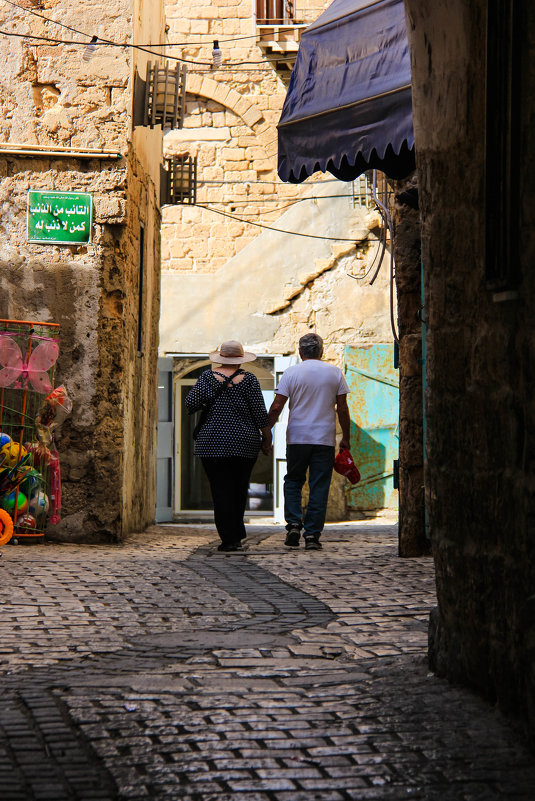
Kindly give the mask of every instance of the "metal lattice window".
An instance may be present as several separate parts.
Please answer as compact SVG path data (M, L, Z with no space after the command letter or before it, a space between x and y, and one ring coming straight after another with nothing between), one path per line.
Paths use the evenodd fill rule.
M180 155L165 160L165 164L161 171L161 205L172 204L185 204L194 205L196 201L197 179L197 159L186 155Z
M185 111L186 82L186 65L177 65L171 69L167 63L163 66L148 61L145 84L145 91L143 125L153 128L157 125L161 125L163 129L179 129L183 127L183 123Z

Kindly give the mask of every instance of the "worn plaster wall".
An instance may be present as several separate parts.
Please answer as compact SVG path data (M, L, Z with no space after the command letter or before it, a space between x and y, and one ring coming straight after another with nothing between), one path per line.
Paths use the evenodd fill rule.
M535 732L535 575L534 571L535 523L533 439L535 430L534 383L534 321L535 283L533 267L535 241L533 233L535 151L533 133L535 10L531 4L520 3L524 16L515 46L521 54L521 80L514 88L519 91L521 170L513 183L520 199L519 233L521 279L516 293L494 293L485 281L485 227L501 224L499 219L485 219L484 190L485 168L485 37L487 4L481 0L427 3L420 0L405 0L413 71L413 98L423 231L422 237L428 331L427 453L426 482L431 535L437 572L438 608L432 618L430 646L431 663L439 672L473 686L527 719Z
M74 402L73 414L65 424L58 444L62 463L63 521L48 533L60 539L88 541L104 537L116 539L133 527L142 527L152 519L154 507L155 371L159 290L159 224L157 170L161 148L161 132L132 132L132 87L137 55L122 48L99 48L89 62L82 61L80 47L43 43L33 47L26 39L1 40L1 57L5 66L1 83L1 140L6 144L0 155L1 317L60 322L62 332L57 381L65 383ZM87 246L38 245L26 243L26 194L28 189L86 191L93 195L94 215L93 237ZM75 7L65 2L49 3L42 15L69 21L72 26L117 41L128 41L134 30L162 42L163 30L162 15L154 7L147 22L139 4L113 0L99 10L96 30L94 8ZM11 7L5 24L16 22L18 31L58 38L58 26ZM137 354L140 219L146 224L145 295L143 299L142 355ZM57 147L114 150L120 159L84 159L50 153ZM42 158L24 158L11 153L20 145L35 145L44 149Z
M282 230L300 231L311 238L294 236L271 231L263 232L214 274L167 272L162 273L162 317L160 329L160 347L163 352L209 352L221 341L237 336L261 352L286 354L295 352L299 335L315 328L329 342L335 343L340 361L344 345L390 340L388 303L388 271L384 269L372 287L364 276L377 251L378 216L363 209L354 209L347 185L337 182L327 192L338 195L314 202L305 222L300 207L292 207L277 222ZM325 238L314 238L315 231L320 231Z

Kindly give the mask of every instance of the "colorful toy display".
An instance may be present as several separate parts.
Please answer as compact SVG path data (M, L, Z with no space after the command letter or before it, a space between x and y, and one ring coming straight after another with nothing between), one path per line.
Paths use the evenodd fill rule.
M8 512L0 508L0 546L7 544L11 539L13 535L13 522L11 517Z
M29 457L28 455L21 460L21 461L11 468L4 467L0 469L0 496L7 494L15 489L23 480L28 474L31 469L29 462Z
M48 372L55 363L59 354L59 347L56 341L47 337L38 337L32 336L32 343L34 347L29 348L29 353L25 361L20 347L14 338L4 335L0 340L0 363L3 369L0 370L0 387L7 387L11 385L18 389L28 389L28 383L33 390L39 393L46 393L52 391L52 386Z
M19 485L21 490L27 497L31 497L33 495L41 488L44 479L41 473L36 468L30 468L24 478Z
M28 508L28 497L18 489L8 494L3 496L0 502L3 509L9 513L12 517L16 508L17 511L17 515L23 514Z
M47 449L51 445L55 431L62 423L66 417L72 411L72 403L64 386L59 386L48 395L43 402L36 417L35 422L38 439Z
M0 545L24 539L35 542L43 539L47 525L59 523L61 511L61 484L59 455L55 445L55 438L61 425L73 407L65 386L54 387L55 366L59 353L59 326L54 323L43 323L8 320L0 320Z
M17 519L17 525L16 530L18 535L24 536L25 530L23 529L27 529L31 530L36 528L37 523L36 519L32 514L26 513Z
M0 463L2 466L13 467L27 454L27 452L23 445L12 441L8 442L0 448Z
M33 442L27 442L23 444L27 452L31 455L34 467L38 468L42 466L47 466L50 454L50 453L47 447L40 442L37 441Z
M34 516L38 516L44 513L47 513L49 509L49 498L43 490L40 490L29 499L28 512Z
M58 452L56 450L51 453L49 462L50 474L49 489L50 487L50 508L49 521L52 526L60 521L61 503L61 488L60 465Z

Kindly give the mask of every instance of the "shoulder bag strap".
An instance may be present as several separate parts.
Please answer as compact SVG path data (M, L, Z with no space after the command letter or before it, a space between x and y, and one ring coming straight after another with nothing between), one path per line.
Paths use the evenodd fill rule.
M214 403L226 387L232 380L235 377L243 371L238 368L232 375L225 378L225 379L217 389L213 397L204 404L200 413L199 419L193 431L193 438L196 439L199 432L205 423L211 408Z

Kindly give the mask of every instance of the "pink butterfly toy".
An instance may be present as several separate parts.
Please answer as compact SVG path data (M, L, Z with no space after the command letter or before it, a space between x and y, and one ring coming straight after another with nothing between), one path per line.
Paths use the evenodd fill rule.
M38 343L31 351L28 361L25 362L19 345L10 337L0 336L0 387L28 388L28 381L35 392L43 394L48 393L53 389L47 372L55 363L59 354L59 346L55 341L45 338L39 338ZM37 338L31 338L33 342Z

